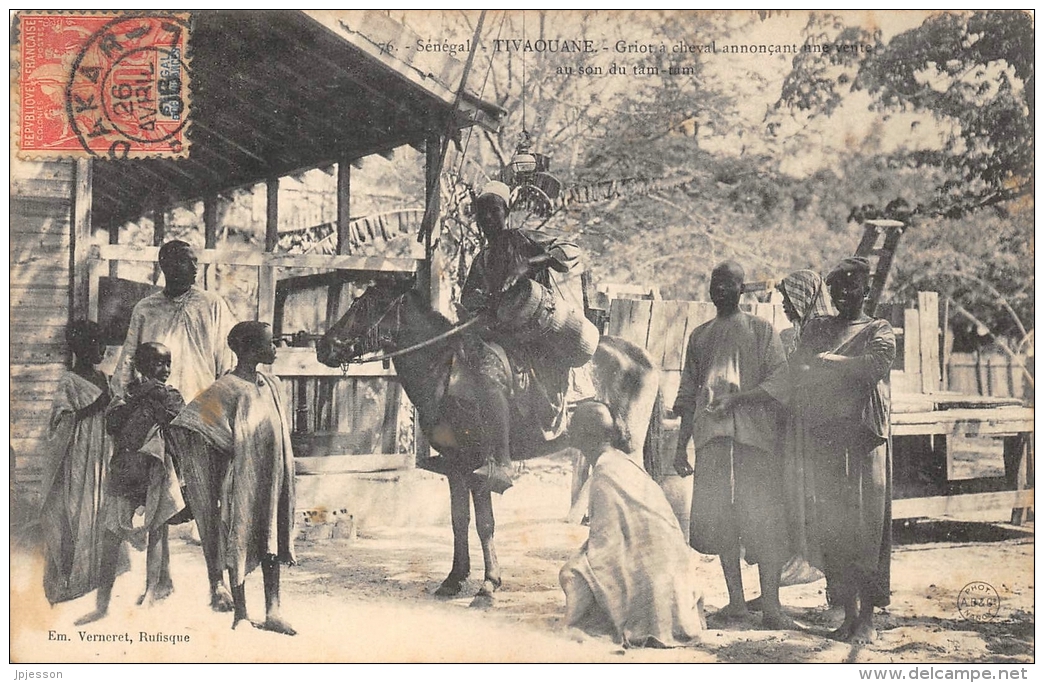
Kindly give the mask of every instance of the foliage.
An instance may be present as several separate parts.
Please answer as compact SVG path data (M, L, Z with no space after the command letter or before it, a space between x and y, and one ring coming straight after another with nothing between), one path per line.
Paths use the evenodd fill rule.
M984 11L972 13L939 13L883 44L879 35L845 25L841 19L828 15L814 16L805 31L809 41L870 42L874 48L865 52L833 54L827 61L804 53L795 58L776 107L801 112L811 119L833 116L851 94L862 91L870 96L869 107L884 117L899 113L927 114L928 121L915 120L910 126L931 126L939 131L943 142L939 147L905 147L884 153L895 167L942 172L932 194L916 205L915 215L959 217L984 207L1000 204L1033 192L1033 19L1029 13L1018 11Z

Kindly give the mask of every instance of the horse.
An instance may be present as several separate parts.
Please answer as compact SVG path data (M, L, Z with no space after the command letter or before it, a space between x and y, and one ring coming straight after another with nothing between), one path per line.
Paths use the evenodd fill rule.
M369 287L315 345L318 361L334 368L370 353L417 348L394 358L395 369L404 390L417 410L421 430L440 456L429 459L446 463L436 470L446 475L449 483L454 544L451 571L435 592L442 597L460 595L470 572L468 529L470 521L469 493L474 503L476 529L481 543L485 569L481 588L475 596L476 603L490 599L502 583L493 540L495 525L490 487L471 473L488 460L492 448L508 448L511 460L522 460L559 451L570 445L565 434L552 441L521 437L518 429L513 429L511 369L503 368L501 378L472 370L455 359L463 333L454 337L452 322L432 308L424 295L409 285L380 282ZM590 364L596 399L607 405L615 422L614 446L636 458L644 447L644 463L650 463L663 420L658 371L647 351L621 338L602 335ZM463 402L447 395L451 394L470 398ZM451 378L455 385L453 392L446 390Z

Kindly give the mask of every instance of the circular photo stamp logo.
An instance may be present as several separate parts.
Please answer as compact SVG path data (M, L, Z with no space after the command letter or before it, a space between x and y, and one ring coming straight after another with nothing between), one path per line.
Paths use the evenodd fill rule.
M999 614L1000 599L999 594L993 586L985 582L977 581L968 584L960 591L957 603L958 610L962 617L968 620L980 622L990 621Z

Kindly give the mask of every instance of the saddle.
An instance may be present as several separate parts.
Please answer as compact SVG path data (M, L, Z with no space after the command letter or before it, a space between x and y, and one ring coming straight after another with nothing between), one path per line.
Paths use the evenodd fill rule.
M547 441L553 440L564 432L566 424L566 404L564 393L569 384L569 368L547 366L519 351L496 342L470 336L460 340L454 352L440 403L450 399L466 403L474 400L468 386L478 376L481 380L493 382L508 394L511 407L512 441L516 440L516 435L531 438L535 436ZM561 374L560 386L551 385L558 377L554 376L555 371Z

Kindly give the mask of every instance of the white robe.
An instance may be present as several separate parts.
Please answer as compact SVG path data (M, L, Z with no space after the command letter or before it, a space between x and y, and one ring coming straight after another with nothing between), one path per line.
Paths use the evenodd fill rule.
M608 633L618 642L633 646L652 644L667 646L683 645L695 639L705 627L702 591L696 581L697 556L689 546L671 507L659 486L642 468L620 451L611 448L600 456L594 468L590 484L590 537L578 555L560 570L560 582L566 595L566 624L594 633Z

